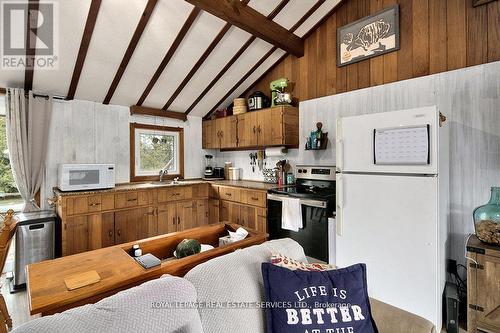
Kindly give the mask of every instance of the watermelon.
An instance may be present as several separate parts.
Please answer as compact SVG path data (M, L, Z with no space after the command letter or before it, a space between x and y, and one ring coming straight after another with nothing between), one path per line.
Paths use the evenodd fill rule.
M201 249L201 245L200 244L197 240L193 239L184 239L177 245L176 250L176 257L180 259L181 258L200 253Z

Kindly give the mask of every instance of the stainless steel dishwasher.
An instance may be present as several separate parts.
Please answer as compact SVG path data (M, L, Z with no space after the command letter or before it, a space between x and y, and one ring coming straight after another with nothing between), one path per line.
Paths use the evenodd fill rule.
M26 286L26 265L54 258L55 244L55 228L56 216L53 211L37 211L39 212L21 213L17 213L18 222L15 239L15 254L13 286L14 291L25 288Z

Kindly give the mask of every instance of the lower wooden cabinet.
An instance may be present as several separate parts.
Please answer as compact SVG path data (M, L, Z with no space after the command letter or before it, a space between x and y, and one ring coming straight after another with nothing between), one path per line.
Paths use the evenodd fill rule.
M199 199L201 200L196 200L195 205L195 217L196 215L195 222L196 226L203 226L209 224L209 206L208 199Z
M218 199L209 199L209 203L208 201L209 207L209 223L215 223L220 221L220 203Z
M500 246L495 246L481 243L474 234L469 239L467 246L467 257L470 258L467 263L467 295L468 311L467 332L500 332Z
M180 231L198 226L200 223L204 223L208 216L206 200L192 200L176 203L159 204L157 213L158 217L158 234L163 234ZM203 215L203 219L201 219L201 215Z
M156 214L155 207L147 207L115 212L115 244L119 244L149 237L156 236L158 233L158 220Z
M67 219L65 230L66 236L66 243L62 245L66 250L65 255L69 255L97 249L115 244L114 213L105 213L103 214L96 214L81 216L75 216Z
M220 205L220 222L227 222L236 223L241 225L255 230L267 232L266 224L266 208L252 206L226 201L221 201L219 205Z

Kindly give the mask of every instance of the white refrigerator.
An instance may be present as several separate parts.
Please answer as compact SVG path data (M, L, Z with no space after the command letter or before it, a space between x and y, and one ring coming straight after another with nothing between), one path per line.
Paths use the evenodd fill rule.
M337 123L337 208L336 263L340 268L357 263L365 263L367 267L368 290L370 296L428 319L440 329L442 322L442 296L446 277L445 268L449 210L448 165L449 156L447 126L440 126L440 114L436 106L340 118Z

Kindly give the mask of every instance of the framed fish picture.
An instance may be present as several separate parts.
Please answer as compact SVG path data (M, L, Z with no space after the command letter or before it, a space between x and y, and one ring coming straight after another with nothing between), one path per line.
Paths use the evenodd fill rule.
M338 28L337 31L337 66L339 67L354 63L366 59L394 51L399 50L400 46L399 19L399 6L395 5L379 12Z

